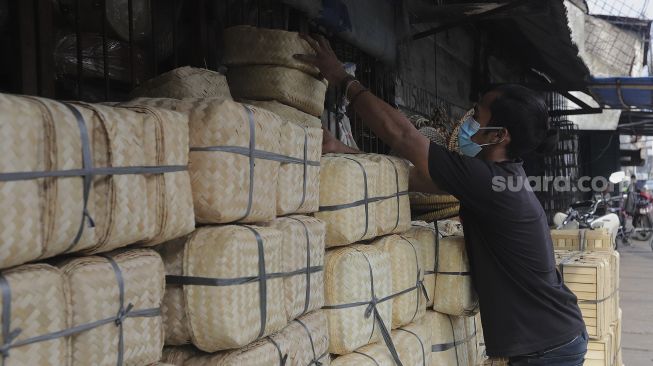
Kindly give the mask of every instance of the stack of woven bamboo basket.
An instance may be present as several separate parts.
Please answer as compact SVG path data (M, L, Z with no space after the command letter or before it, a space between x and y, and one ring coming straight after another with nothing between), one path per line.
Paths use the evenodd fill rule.
M0 276L3 365L146 365L160 361L163 343L161 305L164 289L164 266L160 256L151 249L118 249L130 245L151 246L191 232L195 225L188 166L188 119L181 113L140 106L113 107L83 103L65 103L46 99L1 94L0 99L0 136L3 152L0 156L0 207L5 214L0 230Z
M585 365L598 366L619 366L623 364L621 354L621 310L619 306L619 253L614 250L614 235L603 228L595 229L567 230L552 230L551 234L556 254L559 269L566 285L576 294L590 338Z
M336 356L333 365L440 365L445 364L474 365L477 357L474 317L478 303L472 291L462 236L440 238L434 227L423 223L411 227L408 195L408 163L398 158L378 155L347 155L329 154L322 157L320 196L320 211L314 215L326 222L325 307L329 325L329 351Z

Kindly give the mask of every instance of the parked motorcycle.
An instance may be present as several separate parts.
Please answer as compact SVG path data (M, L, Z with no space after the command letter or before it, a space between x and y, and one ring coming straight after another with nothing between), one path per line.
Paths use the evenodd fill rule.
M632 226L636 229L633 234L633 239L643 241L649 241L653 236L653 211L651 205L651 196L644 192L640 192L636 197L636 206L635 211L632 215ZM652 247L653 249L653 243L651 243Z
M616 250L618 238L627 238L623 225L618 214L611 212L607 209L610 201L599 196L592 200L577 202L571 205L565 213L559 212L554 215L554 223L557 229L587 229L606 228L612 234L612 241Z

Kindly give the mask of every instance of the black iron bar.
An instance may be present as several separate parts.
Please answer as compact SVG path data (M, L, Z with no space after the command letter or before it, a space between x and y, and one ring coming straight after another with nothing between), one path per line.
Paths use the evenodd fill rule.
M102 6L101 14L102 18L101 23L102 40L103 60L104 86L104 94L105 100L109 100L110 87L109 68L108 46L107 31L107 19L106 0L102 0L101 4Z
M82 85L83 81L83 59L82 40L80 18L80 0L75 0L75 27L76 41L77 63L77 98L81 100L83 89Z
M128 26L129 34L129 50L130 72L131 88L133 89L135 86L135 65L134 42L134 23L133 4L133 0L128 0L128 14L129 28Z

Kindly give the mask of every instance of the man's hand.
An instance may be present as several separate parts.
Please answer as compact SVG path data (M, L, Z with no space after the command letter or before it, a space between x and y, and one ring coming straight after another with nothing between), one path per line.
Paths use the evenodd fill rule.
M300 34L300 37L306 41L315 51L316 55L297 54L293 56L299 60L317 67L320 71L322 75L326 78L330 85L338 86L347 75L342 64L338 59L327 40L322 35L315 35L315 38L305 34Z

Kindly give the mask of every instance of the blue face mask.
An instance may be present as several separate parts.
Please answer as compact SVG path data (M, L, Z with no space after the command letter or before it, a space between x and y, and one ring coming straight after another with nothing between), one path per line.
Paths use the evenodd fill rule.
M495 143L479 144L475 143L471 138L480 130L502 130L502 127L480 127L480 124L471 116L464 121L459 130L459 149L462 154L471 157L476 157L481 151L483 146L494 145L502 142L504 140Z

